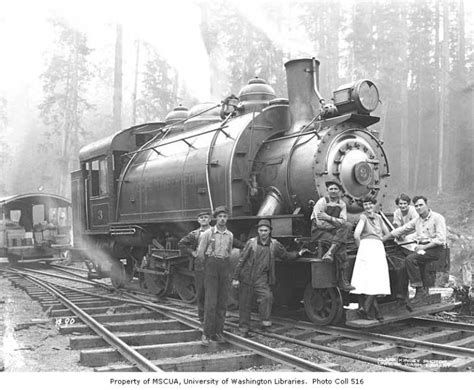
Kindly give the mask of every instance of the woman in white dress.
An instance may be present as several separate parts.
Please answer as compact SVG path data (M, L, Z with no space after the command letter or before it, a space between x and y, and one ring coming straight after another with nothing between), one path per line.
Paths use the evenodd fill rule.
M384 246L381 238L388 233L388 229L385 225L380 215L376 214L374 210L376 202L374 198L367 197L363 201L364 213L362 213L354 233L355 242L358 247L351 283L356 288L350 293L359 294L363 294L367 296L364 303L360 300L358 313L364 318L373 319L371 312L372 306L375 313L375 318L379 320L384 319L377 304L377 295L390 295L390 285L388 265Z

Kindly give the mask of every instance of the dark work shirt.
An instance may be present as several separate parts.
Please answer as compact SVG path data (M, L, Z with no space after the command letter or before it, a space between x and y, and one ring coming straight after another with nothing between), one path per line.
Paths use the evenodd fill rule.
M259 275L263 273L267 273L269 271L270 261L270 239L268 239L266 243L261 242L259 238L257 241L257 251L256 249L254 268L253 275Z

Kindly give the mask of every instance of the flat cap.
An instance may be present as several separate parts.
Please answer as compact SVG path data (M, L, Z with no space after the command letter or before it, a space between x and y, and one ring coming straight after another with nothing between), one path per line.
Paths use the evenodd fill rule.
M271 229L272 229L272 226L270 220L266 219L262 219L258 222L257 227L258 228L262 226L265 226Z
M332 185L334 185L338 186L339 189L342 190L342 185L340 183L333 180L329 180L325 182L325 184L326 188L327 188Z
M204 210L200 212L199 212L197 216L198 218L205 215L211 216L212 214L210 210Z
M229 211L227 207L225 206L218 206L214 211L214 217L215 217L220 213L224 213L229 214Z

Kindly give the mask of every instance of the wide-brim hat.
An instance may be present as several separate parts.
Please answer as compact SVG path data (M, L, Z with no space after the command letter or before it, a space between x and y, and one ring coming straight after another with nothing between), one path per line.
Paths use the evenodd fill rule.
M198 218L205 215L211 216L212 214L210 210L204 210L200 212L199 212L197 216Z
M333 180L329 180L325 182L325 185L327 189L329 186L334 185L338 186L339 189L342 190L342 186L341 183L337 182Z
M257 225L257 229L262 226L265 226L271 229L272 229L272 226L270 220L266 219L263 219L259 221Z
M229 211L227 207L225 206L218 206L214 211L213 215L214 215L215 218L218 214L223 213L229 214Z

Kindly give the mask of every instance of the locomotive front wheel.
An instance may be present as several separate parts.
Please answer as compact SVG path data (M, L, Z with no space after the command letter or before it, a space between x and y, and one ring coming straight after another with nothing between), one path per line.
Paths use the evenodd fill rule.
M111 266L110 273L110 279L112 284L115 288L119 288L124 287L126 283L128 278L127 277L124 265L119 261L113 261Z
M337 288L313 288L310 282L305 288L304 297L304 306L306 314L311 321L317 325L326 325L338 322L343 316L344 312L341 294Z
M144 273L143 278L142 287L150 293L159 297L167 295L171 292L171 285L170 281L171 277L170 275L159 275Z
M176 292L183 301L187 303L194 303L196 300L196 291L194 277L192 276L179 273L176 273L173 282Z

